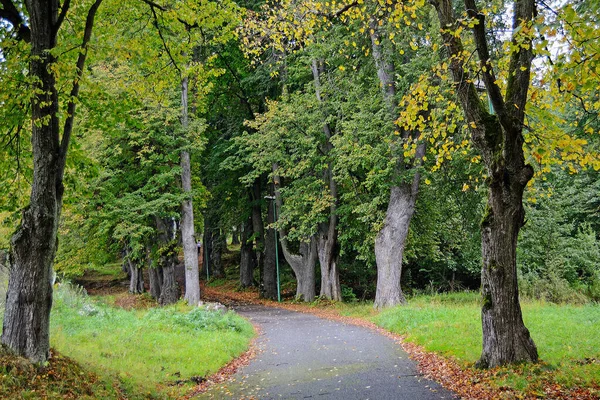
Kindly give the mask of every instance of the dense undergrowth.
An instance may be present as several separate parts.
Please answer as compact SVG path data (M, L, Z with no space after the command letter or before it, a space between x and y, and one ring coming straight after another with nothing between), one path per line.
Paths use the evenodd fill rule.
M4 355L0 365L0 398L112 398L167 398L181 396L206 377L246 350L254 332L252 325L232 312L224 313L197 308L193 309L182 303L169 307L127 310L110 306L105 302L92 300L82 290L64 283L55 292L51 320L51 344L54 349L53 356L47 365L39 369L17 358ZM57 352L68 357L58 356Z

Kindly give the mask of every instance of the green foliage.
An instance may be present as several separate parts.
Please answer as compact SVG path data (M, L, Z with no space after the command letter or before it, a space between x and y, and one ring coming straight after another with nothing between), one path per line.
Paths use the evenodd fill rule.
M527 222L521 233L518 257L521 292L528 297L544 299L553 302L586 301L585 293L590 294L592 299L597 300L596 288L600 264L600 239L598 235L598 210L597 195L600 183L597 173L589 172L573 176L558 169L554 174L532 188L541 198L527 208Z

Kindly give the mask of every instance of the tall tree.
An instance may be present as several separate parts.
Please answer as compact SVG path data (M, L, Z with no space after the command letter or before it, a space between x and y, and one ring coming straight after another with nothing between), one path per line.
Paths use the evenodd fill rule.
M415 207L420 181L420 172L417 168L425 152L425 145L422 141L418 145L415 155L414 165L405 162L403 157L398 156L394 173L393 179L402 182L391 187L388 205L383 225L375 240L375 254L377 266L377 287L374 308L381 308L406 303L400 284L404 251L411 221L415 211ZM392 122L399 118L396 95L395 68L389 54L390 50L383 46L384 40L378 19L372 18L369 23L372 52L382 93L387 111L386 115ZM398 148L401 143L406 143L412 140L418 141L421 132L402 129L399 140L392 145ZM404 177L408 173L413 176L408 178Z
M328 220L319 224L317 240L317 249L321 274L321 278L320 297L338 301L342 300L341 295L341 287L339 279L339 271L338 260L339 254L338 231L338 219L337 210L339 198L338 193L338 186L335 179L333 161L331 155L333 149L332 138L333 132L332 128L328 122L323 121L323 132L325 136L325 141L321 151L330 158L323 174L324 183L329 189L329 193L331 197ZM317 100L320 104L324 103L322 91L321 77L324 72L324 60L314 58L311 62L311 68L315 89L315 93Z
M533 168L525 162L523 133L532 62L534 57L532 46L532 23L535 12L535 0L518 0L514 2L510 60L506 72L506 89L503 95L496 76L498 66L493 64L485 24L485 14L480 11L474 0L465 0L464 5L468 16L479 59L481 75L494 112L490 112L479 97L472 72L464 66L466 51L460 35L455 32L461 28L451 0L432 0L440 22L442 39L447 49L447 59L458 99L470 129L472 141L480 152L487 170L489 190L486 213L481 224L483 262L481 287L483 300L482 312L483 340L483 350L478 365L485 368L519 362L535 362L538 358L537 349L522 319L517 283L516 252L518 233L524 222L523 191L533 175Z
M61 133L59 111L60 107L59 96L54 68L57 60L53 52L57 44L58 33L70 8L70 1L66 0L61 5L58 0L29 0L25 2L25 10L21 9L20 4L9 0L3 0L0 18L12 25L12 33L16 38L30 42L29 74L33 79L31 110L32 147L33 155L33 178L29 205L23 211L21 223L11 240L11 268L2 336L1 341L8 349L35 362L45 362L49 356L49 317L52 300L52 265L56 250L57 232L62 204L64 187L63 183L67 152L73 127L77 99L96 13L103 0L96 0L85 8L86 12L85 25L76 64L76 74L72 84ZM25 20L24 11L28 14Z

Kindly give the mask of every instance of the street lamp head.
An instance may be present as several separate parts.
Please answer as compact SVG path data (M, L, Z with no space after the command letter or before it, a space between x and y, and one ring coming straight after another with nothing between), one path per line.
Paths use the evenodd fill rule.
M264 198L268 200L274 200L277 198L274 196L265 196Z

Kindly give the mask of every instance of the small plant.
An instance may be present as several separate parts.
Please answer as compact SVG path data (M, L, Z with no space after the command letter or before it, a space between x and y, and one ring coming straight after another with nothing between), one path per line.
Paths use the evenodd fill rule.
M341 285L341 292L342 300L345 302L350 303L354 303L358 302L358 299L354 292L352 288L345 285Z

